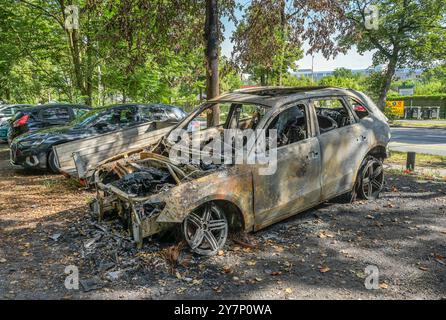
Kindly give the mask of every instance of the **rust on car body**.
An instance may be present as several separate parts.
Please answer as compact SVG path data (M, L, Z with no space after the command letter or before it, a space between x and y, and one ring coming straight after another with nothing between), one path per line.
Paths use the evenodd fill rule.
M211 253L215 251L217 244L209 233L209 228L227 220L228 227L248 232L258 230L339 195L360 190L366 196L374 196L382 188L377 185L382 176L380 161L386 157L390 133L386 118L367 96L357 91L336 88L320 87L294 88L264 87L236 91L211 100L193 112L175 128L188 128L195 119L206 110L216 104L230 104L228 119L223 126L203 130L221 132L222 128L231 126L231 118L238 114L237 124L253 122L251 118L241 120L240 112L233 111L242 106L255 106L264 112L263 117L255 124L256 128L271 128L281 116L292 110L302 115L297 129L293 132L302 135L289 142L290 137L284 135L282 144L277 146L277 169L272 175L262 175L260 169L265 165L255 164L218 165L206 166L199 164L177 164L169 159L169 133L156 143L148 146L141 151L133 154L121 154L101 163L97 168L94 177L98 196L92 206L101 219L107 214L115 213L128 222L135 241L141 246L144 238L169 228L174 225L185 223L185 219L211 202L213 206L205 210L202 218L194 216L198 228L204 227L202 239L208 239ZM206 210L215 216L207 225L205 220ZM222 210L225 215L225 219L216 219ZM189 245L199 237L192 234ZM365 173L361 171L365 166L369 170Z

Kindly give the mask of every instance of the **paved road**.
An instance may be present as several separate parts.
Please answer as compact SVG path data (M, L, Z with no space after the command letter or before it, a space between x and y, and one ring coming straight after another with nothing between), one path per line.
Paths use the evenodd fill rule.
M421 153L433 154L446 156L446 129L409 128L391 128L392 136L391 142L389 146L391 150L407 152L410 151Z

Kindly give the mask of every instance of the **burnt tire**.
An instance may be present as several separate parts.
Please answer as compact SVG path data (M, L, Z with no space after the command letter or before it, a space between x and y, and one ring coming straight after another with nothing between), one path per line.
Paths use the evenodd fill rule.
M363 161L358 176L357 188L356 190L359 197L367 200L371 200L379 198L380 192L382 191L384 184L384 170L382 161L372 156L367 156Z
M208 256L216 255L220 249L222 249L226 242L229 228L228 221L224 212L219 206L211 202L212 203L207 203L190 213L183 222L182 229L184 238L192 251L198 254Z
M57 162L57 160L55 154L53 150L51 150L48 154L48 158L47 162L48 168L51 172L56 173L60 173L60 170L59 165Z

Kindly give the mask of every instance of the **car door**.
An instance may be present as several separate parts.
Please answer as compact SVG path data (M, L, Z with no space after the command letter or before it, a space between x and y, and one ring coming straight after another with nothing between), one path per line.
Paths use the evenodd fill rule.
M277 162L276 171L269 175L262 175L258 164L253 171L255 226L256 230L283 219L312 206L320 202L320 177L321 163L319 142L313 129L307 101L301 101L284 107L271 116L271 120L266 125L267 130L276 129L278 137L277 152ZM297 139L284 141L287 135L285 128L288 120L294 117L299 120L304 133ZM285 138L282 137L285 132Z
M310 107L313 108L317 115L318 138L321 150L322 171L321 173L322 201L344 193L351 190L354 185L358 168L358 163L362 162L367 145L367 135L365 134L363 125L358 122L350 107L342 96L334 96L311 99Z

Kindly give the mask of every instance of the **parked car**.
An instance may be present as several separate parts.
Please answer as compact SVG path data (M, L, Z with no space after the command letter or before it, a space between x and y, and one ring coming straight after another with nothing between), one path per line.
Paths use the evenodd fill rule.
M205 255L213 255L224 246L228 233L240 230L245 232L256 231L340 195L348 195L351 200L357 195L365 199L377 198L384 184L383 160L388 156L387 147L390 137L390 129L386 118L369 97L355 90L323 87L291 88L267 88L246 89L223 95L206 103L191 114L158 142L133 157L116 156L97 167L95 174L97 197L90 207L101 218L110 213L117 214L127 223L135 241L141 246L144 238L176 226L182 231L185 240L194 252ZM192 135L193 123L216 104L227 117L221 117L221 124L198 129L198 135L208 138L211 133L219 134L224 129L258 129L277 130L277 155L276 170L268 175L263 175L264 164L207 164L202 162L178 163L170 156L175 145L177 129L184 129ZM192 153L205 155L203 144L197 144ZM244 144L248 158L256 150L253 145Z
M10 120L10 128L8 134L8 142L10 143L15 138L27 132L30 132L45 128L56 126L64 125L69 123L75 119L80 117L92 109L88 106L72 104L47 104L23 109L16 113Z
M186 116L185 112L179 108L171 106L159 104L126 104L105 107L91 110L68 125L44 129L24 134L13 140L11 147L11 162L16 165L44 169L49 169L54 172L59 172L58 165L52 147L59 144L115 131L151 121L168 121L179 122Z
M6 142L7 140L7 134L9 130L9 121L14 115L16 113L21 110L25 108L32 107L32 105L22 104L17 104L13 105L2 105L0 108L0 142Z

